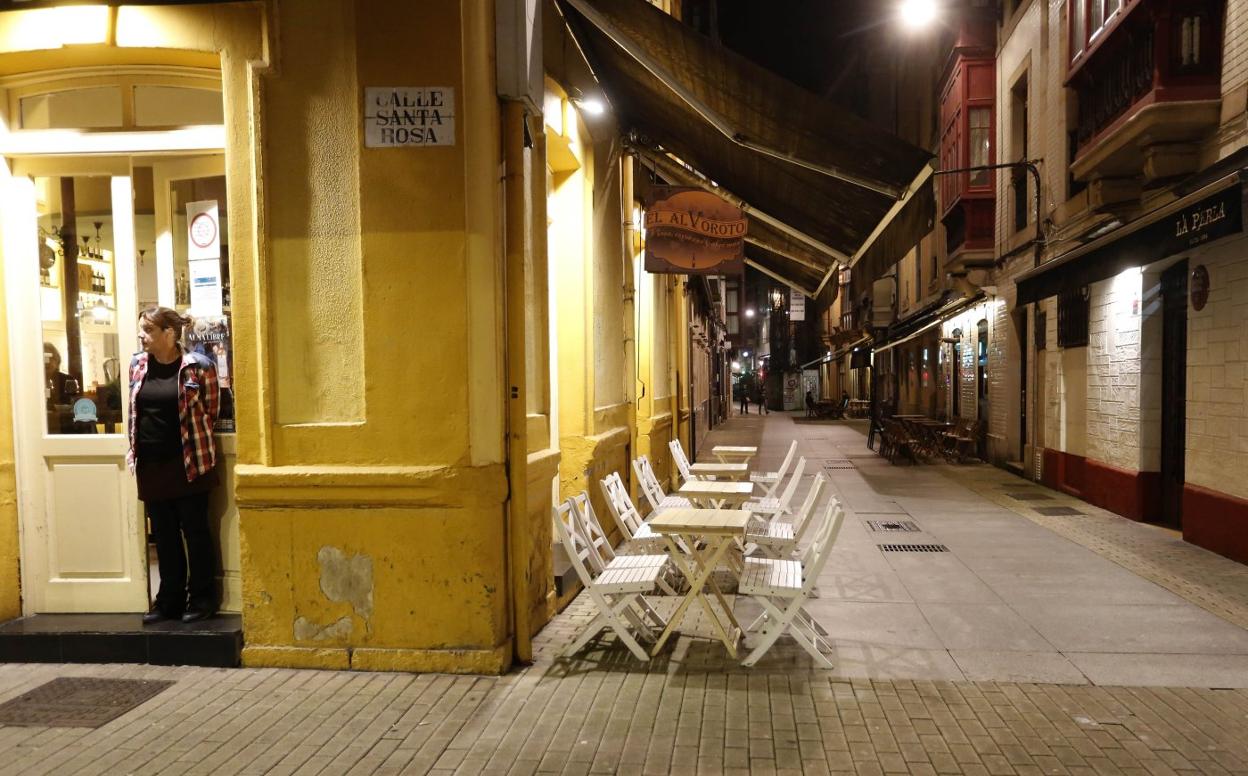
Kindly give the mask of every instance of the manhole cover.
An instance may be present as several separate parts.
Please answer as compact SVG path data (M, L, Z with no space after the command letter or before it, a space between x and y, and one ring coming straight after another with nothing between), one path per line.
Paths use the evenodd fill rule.
M872 531L881 532L917 532L921 529L912 521L878 521L870 520L865 522Z
M853 469L854 465L853 462L847 459L826 459L824 465L825 469L835 470L846 469Z
M1043 515L1050 516L1061 516L1082 515L1087 514L1071 507L1061 506L1056 507L1034 507L1035 511Z
M55 679L5 703L0 705L0 725L39 727L74 727L97 728L135 708L175 683L171 681L147 680L134 680L71 677Z
M1045 500L1052 500L1053 497L1043 493L1027 492L1022 492L1018 493L1007 493L1006 495L1013 499L1022 501Z
M882 544L878 547L884 552L918 552L925 553L948 552L948 547L938 544Z

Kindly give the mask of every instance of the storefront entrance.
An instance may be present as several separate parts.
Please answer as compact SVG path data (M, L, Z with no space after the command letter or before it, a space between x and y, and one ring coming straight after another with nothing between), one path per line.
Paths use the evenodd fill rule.
M106 89L95 76L89 88L61 82L48 95L32 94L17 101L25 132L23 153L6 157L9 176L3 182L2 247L8 325L21 549L23 614L141 612L150 607L148 524L126 465L129 363L137 348L137 314L156 303L194 314L197 324L183 342L216 360L222 380L224 409L217 431L226 471L211 508L220 547L222 611L240 609L237 520L231 497L234 444L229 292L228 225L220 91L202 88L209 75L198 76L185 89L154 72L144 74L163 102L142 109L140 86L114 90L126 100L117 115L142 123L144 110L161 110L158 126L195 126L202 131L189 135L157 130L83 136L77 153L64 153L56 129L113 125ZM187 221L202 209L211 213L211 238L199 255ZM98 153L92 145L111 146L112 153Z

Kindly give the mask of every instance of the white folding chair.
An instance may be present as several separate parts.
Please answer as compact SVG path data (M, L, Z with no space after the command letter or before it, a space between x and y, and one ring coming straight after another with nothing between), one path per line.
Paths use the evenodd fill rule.
M825 509L822 521L814 541L803 554L803 560L746 558L738 589L739 595L748 595L762 605L763 611L746 631L751 636L758 636L751 651L741 663L752 667L786 631L821 665L830 669L832 665L821 649L829 646L828 633L803 606L812 598L819 574L827 561L844 519L844 511L836 500L831 500ZM765 623L761 631L753 632L760 623Z
M800 457L779 497L772 497L764 496L744 503L741 508L750 510L754 515L770 523L774 523L779 516L791 514L791 502L803 475L806 462L805 457Z
M699 478L691 472L690 462L684 451L679 439L673 439L669 441L668 445L679 473L683 481L687 482Z
M565 501L563 505L552 509L556 530L583 585L598 613L564 652L567 657L577 652L602 629L610 627L638 660L649 661L649 655L636 638L654 642L667 624L644 599L643 595L654 591L663 569L658 566L610 566L595 575L592 571L592 546L581 533L578 522L572 515L571 503ZM629 629L630 624L636 631L636 636Z
M688 507L692 505L688 498L666 494L647 456L642 455L633 460L632 465L643 494L651 508L651 512L656 512L660 509L674 507Z
M758 553L763 556L777 558L784 558L798 553L801 541L815 522L814 518L818 499L825 485L829 483L827 475L821 472L814 475L810 488L801 505L795 513L792 522L773 520L757 532L746 531L746 554Z
M616 553L597 517L588 493L583 491L567 499L559 508L561 518L568 509L568 519L576 520L582 536L591 550L588 561L596 574L614 567L635 567L658 566L665 572L659 577L657 585L665 594L674 595L676 591L667 578L673 570L668 564L669 559L666 553L650 554L626 554Z
M750 477L752 481L764 486L765 490L764 497L775 497L776 493L795 457L797 448L797 440L794 438L778 471L772 472L759 472L751 473Z
M634 505L618 473L614 472L601 480L600 484L608 510L624 538L628 541L634 542L642 552L665 551L666 546L662 535L651 530Z

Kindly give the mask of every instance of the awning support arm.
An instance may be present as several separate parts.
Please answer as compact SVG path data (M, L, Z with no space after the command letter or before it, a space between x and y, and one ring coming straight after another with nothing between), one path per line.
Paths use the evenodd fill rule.
M852 268L900 212L921 189L926 183L933 173L933 166L929 163L923 166L907 188L903 196L897 201L893 205L859 247L855 254L846 261L844 265ZM823 289L832 277L836 268L832 268L825 276L819 286L817 293L822 293Z
M630 41L602 14L595 9L585 0L565 0L654 76L668 87L684 102L723 135L736 144L752 150L895 199L901 199L903 192L896 187L879 181L869 180L832 166L813 162L754 141L732 125L722 116L712 110L678 82L663 66L647 55L629 46Z
M753 268L777 281L786 285L793 289L798 291L809 297L815 297L811 291L767 268L750 259L746 258L745 263Z

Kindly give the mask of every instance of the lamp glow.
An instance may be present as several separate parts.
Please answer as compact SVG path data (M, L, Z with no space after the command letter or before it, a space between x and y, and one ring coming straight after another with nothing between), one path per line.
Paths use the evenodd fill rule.
M605 105L601 99L594 97L590 97L577 102L583 110L592 115L602 115L606 110Z
M745 315L748 319L754 317L755 313L754 308L749 308L745 310Z
M912 30L922 29L930 25L935 19L937 15L937 9L936 0L902 0L898 10L899 17L903 25Z

